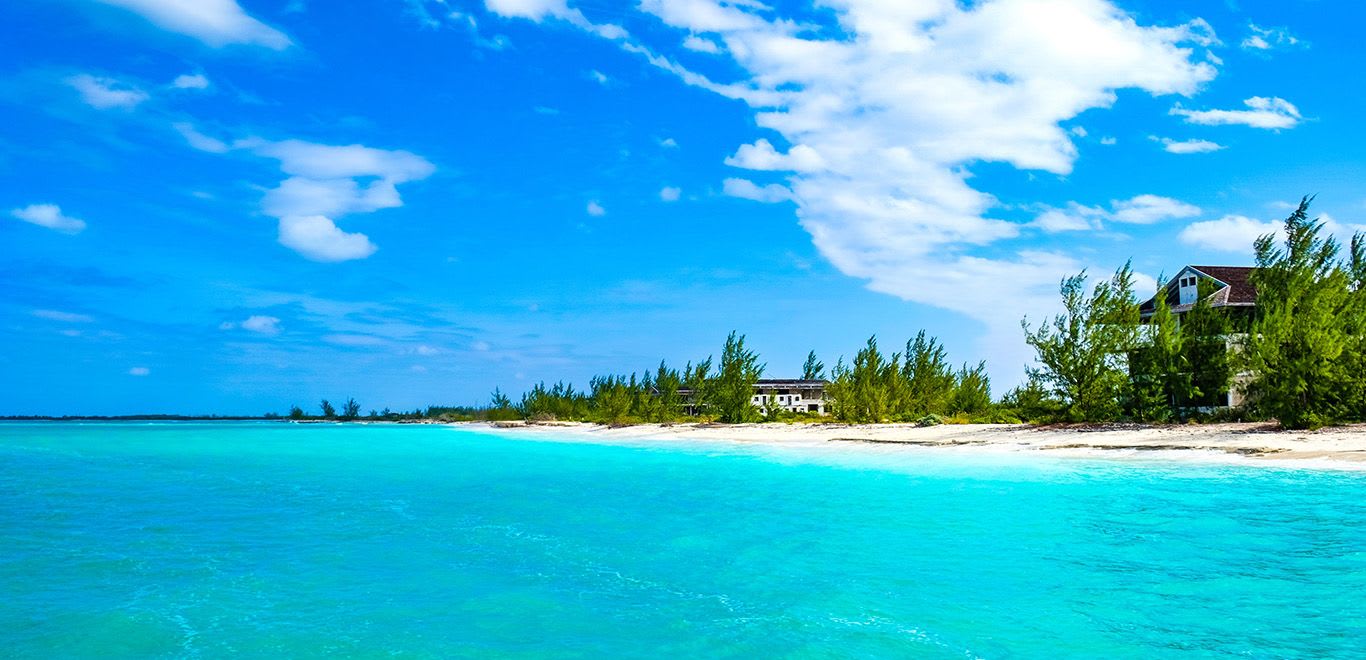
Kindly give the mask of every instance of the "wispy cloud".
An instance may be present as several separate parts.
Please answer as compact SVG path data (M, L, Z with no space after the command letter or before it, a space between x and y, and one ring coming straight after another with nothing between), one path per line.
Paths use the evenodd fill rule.
M669 202L673 202L678 201L681 195L681 188L670 186L665 186L659 191L659 196L662 201Z
M1225 149L1223 145L1211 141L1200 139L1191 139L1180 141L1169 138L1160 138L1156 136L1150 136L1151 139L1162 144L1164 150L1170 153L1181 154L1208 153Z
M236 44L261 46L275 50L283 50L293 44L284 33L252 17L234 0L98 0L103 3L124 8L142 16L162 29L193 37L210 46L219 47Z
M1203 125L1240 125L1264 129L1286 129L1295 127L1302 119L1300 112L1292 103L1278 97L1252 97L1243 101L1248 110L1189 110L1178 105L1171 109L1170 114L1184 117L1187 123Z
M38 309L31 312L32 316L39 318L66 323L88 323L94 320L91 316L84 314L74 313L56 310L44 309Z
M129 110L150 98L149 94L134 85L106 77L99 77L89 74L77 74L66 79L67 84L76 89L85 103L97 109L106 109L117 108Z
M32 204L25 207L10 210L10 216L18 220L68 234L76 234L82 232L87 226L86 221L65 215L57 204Z
M600 217L606 214L605 209L598 201L594 200L588 202L586 206L586 213L591 216L596 217Z
M1240 44L1242 48L1250 50L1266 51L1278 48L1300 46L1302 42L1285 27L1275 27L1265 28L1249 22L1249 33Z
M175 78L171 84L175 89L200 90L207 89L210 85L209 79L202 74L198 73L192 74L183 74Z
M1087 206L1073 202L1065 208L1048 208L1038 214L1030 225L1048 233L1102 229L1105 222L1144 225L1170 220L1197 216L1201 211L1198 207L1172 198L1148 194L1144 194L1125 200L1112 200L1108 209L1098 206Z

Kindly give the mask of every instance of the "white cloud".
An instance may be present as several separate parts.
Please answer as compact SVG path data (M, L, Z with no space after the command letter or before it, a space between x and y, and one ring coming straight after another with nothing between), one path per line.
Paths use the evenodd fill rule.
M1227 215L1219 219L1192 223L1180 232L1178 239L1184 244L1218 251L1247 253L1251 251L1253 244L1258 237L1267 234L1275 234L1279 236L1283 234L1283 223L1278 221L1263 222L1239 215Z
M283 33L248 15L235 0L99 0L104 3L124 8L139 14L162 29L193 37L211 46L220 47L233 44L256 45L276 50L282 50L292 45L291 40Z
M1302 119L1300 112L1292 103L1278 97L1252 97L1243 101L1249 110L1210 110L1198 111L1185 109L1178 105L1170 110L1170 114L1184 117L1187 123L1206 125L1240 125L1265 129L1286 129L1295 127Z
M264 335L271 336L279 334L281 320L277 317L261 315L253 315L241 322L241 327L248 331Z
M212 153L224 153L231 149L229 145L222 141L199 132L192 124L185 122L173 123L173 128L183 136L192 148Z
M10 216L19 220L68 234L78 234L86 228L86 223L82 220L64 215L59 206L54 204L31 204L25 207L11 210Z
M107 109L114 108L131 109L150 98L148 94L136 86L106 77L97 77L90 74L79 74L66 79L67 84L77 90L86 104L98 109Z
M278 241L283 245L314 261L335 262L367 258L378 249L365 234L344 232L328 217L316 216L288 216L279 219Z
M88 315L47 309L32 310L31 315L35 317L50 320L67 323L86 323L91 322L95 319Z
M1273 234L1278 244L1285 241L1284 220L1261 221L1241 215L1227 215L1218 219L1191 223L1178 235L1178 239L1187 245L1225 252L1248 254L1252 253L1255 240L1262 235ZM1366 226L1339 222L1327 214L1320 214L1314 219L1322 223L1323 228L1321 236L1332 236L1342 245L1348 244L1354 233L1366 231Z
M605 208L598 202L596 200L587 202L586 211L589 216L600 217L606 214Z
M432 163L408 151L376 149L362 145L327 145L295 140L271 141L255 138L242 139L229 144L198 132L192 125L182 123L173 125L194 148L217 153L240 149L279 161L281 169L288 177L264 194L262 212L279 220L278 241L314 261L332 262L366 258L378 249L365 234L344 232L333 221L338 216L403 206L397 185L429 177L436 169Z
M681 193L681 188L670 186L665 186L659 191L659 196L662 201L669 202L674 202L680 199Z
M671 138L665 138L659 141L660 146L666 148L676 148L678 144L675 139Z
M825 169L825 162L816 150L804 144L795 145L785 154L777 151L767 139L759 139L755 143L741 145L735 154L725 160L725 164L733 167L763 171L787 171L812 172Z
M1200 214L1200 208L1171 198L1146 194L1137 196L1129 200L1112 202L1112 212L1108 219L1118 222L1132 224L1152 224L1166 220L1192 217Z
M1083 138L1088 136L1088 131L1082 126L1078 125L1071 128L1069 132L1073 135L1079 137Z
M1040 213L1030 225L1049 233L1098 229L1103 228L1105 222L1115 222L1129 224L1151 224L1171 219L1194 217L1201 212L1198 207L1171 198L1148 194L1143 194L1127 200L1112 200L1108 209L1071 203L1064 209L1049 208Z
M488 10L503 17L528 19L538 22L551 18L561 20L605 38L614 40L624 38L628 35L621 27L611 24L595 24L588 20L579 10L568 7L566 0L485 0L485 5Z
M1290 47L1300 44L1300 40L1291 34L1287 28L1280 27L1264 28L1249 22L1249 34L1241 43L1241 47L1245 49L1266 51L1279 47Z
M610 78L605 74L597 70L590 70L587 75L592 80L600 84L605 86L609 84Z
M1067 209L1048 209L1038 215L1031 225L1048 233L1056 233L1070 231L1081 231L1101 228L1100 219L1105 216L1105 211L1095 207L1087 207L1072 202Z
M146 367L131 367L127 373L132 376L140 377L144 377L150 375L150 369Z
M188 89L201 90L206 89L210 86L210 82L207 77L199 73L193 74L183 74L174 79L172 86L178 89Z
M767 203L774 203L792 200L792 191L779 184L769 184L761 187L749 180L738 178L726 178L723 183L723 190L726 195Z
M1108 146L1112 146L1117 144L1117 139L1112 136L1107 136L1101 138L1099 142L1103 145Z
M1021 224L996 218L997 199L971 185L973 167L984 161L1066 176L1078 155L1067 127L1083 112L1111 107L1122 88L1155 95L1192 95L1217 74L1206 47L1217 42L1208 24L1198 19L1177 26L1146 26L1108 0L997 0L989 2L838 0L822 4L834 29L812 29L806 22L754 4L705 0L643 0L638 8L677 32L650 43L660 32L652 26L621 46L684 83L748 104L761 131L728 160L735 166L790 172L787 187L732 177L723 182L726 194L765 201L793 200L801 224L823 256L844 274L865 279L872 290L962 313L988 325L987 344L1003 351L987 356L1000 363L1023 362L1018 318L1056 305L1058 277L1083 265L1075 257L992 245L1019 235ZM661 53L697 34L715 42L730 68L727 79L712 80ZM770 135L810 152L778 152Z
M693 51L712 54L717 54L721 52L720 48L714 41L694 35L688 35L682 43L683 47Z
M1207 153L1225 149L1223 145L1211 141L1200 139L1191 139L1179 141L1168 138L1159 138L1152 135L1152 139L1162 144L1165 151L1175 154Z

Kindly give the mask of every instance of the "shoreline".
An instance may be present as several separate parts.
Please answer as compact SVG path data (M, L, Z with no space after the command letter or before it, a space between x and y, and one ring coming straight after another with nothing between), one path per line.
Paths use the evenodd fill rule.
M903 447L1019 452L1041 452L1053 455L1110 458L1144 458L1205 461L1222 458L1250 465L1315 464L1342 469L1366 469L1366 425L1327 428L1314 431L1283 431L1262 423L1233 423L1200 425L1083 427L975 424L920 427L910 424L864 424L860 425L767 423L726 425L690 423L637 425L616 427L580 422L460 422L451 425L528 438L592 441L609 443L706 441L796 447L847 445L874 446L891 449Z

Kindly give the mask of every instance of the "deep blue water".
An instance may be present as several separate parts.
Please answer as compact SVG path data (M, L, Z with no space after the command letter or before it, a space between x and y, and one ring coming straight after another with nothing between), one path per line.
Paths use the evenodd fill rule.
M1366 472L1116 461L847 446L822 451L723 445L610 445L522 440L452 428L264 423L5 424L0 429L0 648L9 657L356 656L1113 658L1366 657Z

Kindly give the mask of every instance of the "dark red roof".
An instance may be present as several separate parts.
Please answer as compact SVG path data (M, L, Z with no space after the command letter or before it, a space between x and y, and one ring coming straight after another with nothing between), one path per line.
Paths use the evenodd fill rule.
M1256 291L1249 281L1249 277L1256 268L1250 267L1216 266L1190 266L1194 269L1229 285L1230 289L1224 304L1248 304L1255 303L1257 295Z
M1251 267L1225 266L1204 266L1192 265L1187 267L1225 284L1210 295L1212 305L1216 307L1234 305L1252 305L1256 303L1257 292L1248 279L1255 268ZM1165 289L1168 305L1178 311L1185 311L1179 308L1179 288L1176 284L1177 278L1173 277L1167 284ZM1151 314L1155 307L1155 296L1143 302L1140 306L1140 314Z

